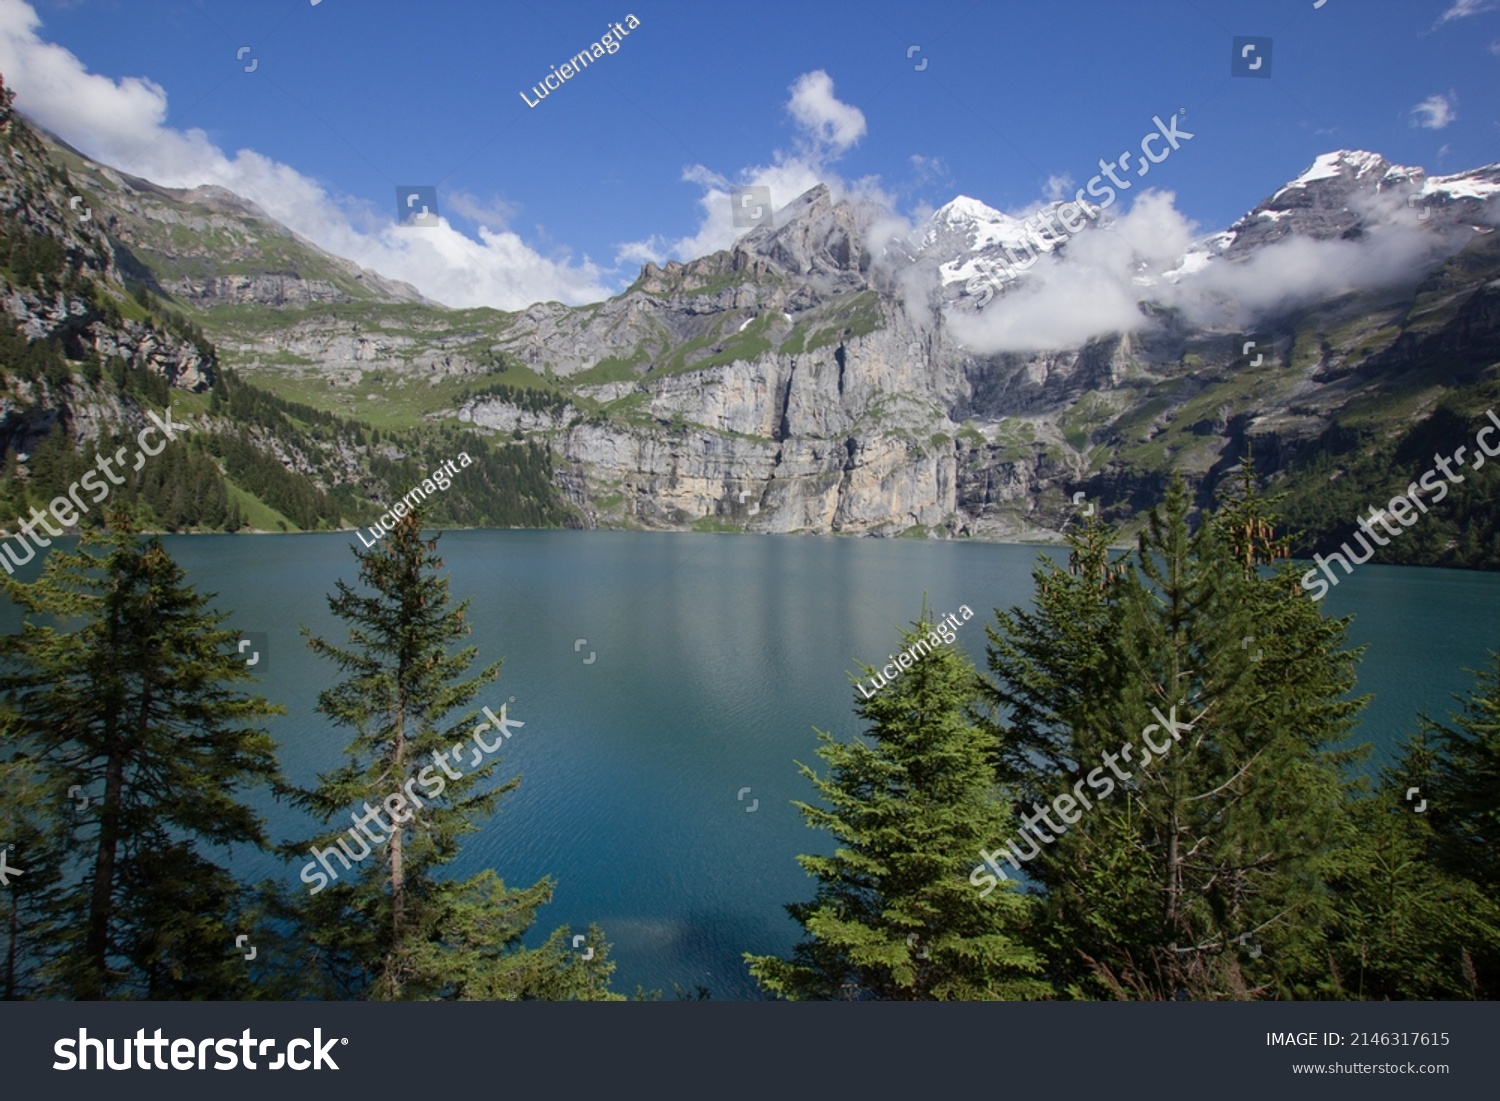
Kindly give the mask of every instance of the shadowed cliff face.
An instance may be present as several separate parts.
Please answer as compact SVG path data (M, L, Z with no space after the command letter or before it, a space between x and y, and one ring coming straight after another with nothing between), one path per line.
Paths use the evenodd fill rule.
M55 151L12 109L13 94L0 84L0 300L7 316L3 321L30 345L44 345L55 358L53 367L42 373L22 369L18 347L32 355L38 349L19 344L0 366L0 453L27 454L52 433L62 431L75 445L143 427L146 417L138 402L109 387L80 381L74 373L93 370L96 383L110 364L162 378L169 386L190 391L208 390L217 370L211 348L187 326L165 326L131 298L108 231L109 213L53 156Z
M51 157L49 148L12 109L13 93L0 86L0 218L5 226L7 263L3 307L29 340L55 340L70 359L123 357L132 367L143 367L186 389L206 389L214 373L211 359L186 339L121 314L110 302L126 297L125 285L106 226L105 212L92 210L92 200ZM22 261L15 252L26 249L30 259Z

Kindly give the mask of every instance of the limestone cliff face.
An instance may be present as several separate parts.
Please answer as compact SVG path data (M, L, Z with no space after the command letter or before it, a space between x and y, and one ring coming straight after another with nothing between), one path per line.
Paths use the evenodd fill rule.
M95 352L105 360L112 356L118 356L163 376L172 385L194 391L204 391L211 385L214 368L213 360L190 342L140 322L127 320L118 326L94 324L90 330L91 344Z
M1039 472L1061 473L1030 457L996 476L997 448L960 444L954 417L973 405L975 392L962 361L931 357L927 344L894 311L883 328L801 354L769 354L686 373L600 387L594 394L614 401L632 394L640 399L641 418L631 425L588 423L577 409L538 413L501 401L470 401L460 412L461 418L505 432L550 433L575 503L586 510L596 503L595 522L619 521L653 527L678 527L706 517L765 531L894 534L918 527L956 534L1012 534L1028 526L1001 506L1031 497Z
M1441 363L1445 378L1473 386L1492 368L1500 320L1500 246L1493 245L1500 165L1435 179L1368 154L1345 151L1325 156L1223 232L1192 244L1175 271L1242 262L1292 236L1315 241L1356 240L1400 212L1429 231L1439 263L1424 283L1306 303L1247 333L1190 324L1168 298L1140 302L1143 323L1132 331L1049 352L978 354L953 335L992 299L1021 291L1043 266L994 288L980 278L1025 244L1026 223L960 196L906 236L893 236L879 211L816 186L724 250L687 263L648 264L624 294L583 307L541 302L517 312L441 309L412 290L320 251L236 196L213 188L174 192L79 159L109 238L85 228L76 245L190 308L240 372L286 377L348 415L395 394L433 421L460 420L508 442L527 438L551 449L557 487L585 525L654 527L729 526L753 531L1051 538L1079 513L1073 496L1083 492L1110 521L1129 522L1157 501L1170 472L1182 473L1202 504L1252 449L1263 474L1290 472L1338 432L1342 411ZM145 362L180 385L199 386L210 369L160 331L91 331L87 303L16 297L8 308L38 332L74 327L83 346ZM1072 240L1049 236L1038 248L1065 259ZM357 477L358 456L338 455L338 477Z
M536 306L519 316L499 347L523 362L543 362L575 379L575 393L601 403L631 405L630 419L603 422L575 407L538 414L497 399L469 401L459 411L460 418L501 431L546 434L564 471L560 484L590 523L672 528L706 520L771 532L828 532L891 535L922 528L933 534L1007 535L1035 530L1026 517L1042 483L1083 466L1042 459L1043 444L1068 448L1061 433L1044 431L1033 446L991 444L994 426L1028 405L1054 406L1060 395L1085 389L1114 370L1113 352L1098 349L983 364L914 322L861 247L868 214L817 188L780 213L778 223L748 234L733 249L689 264L648 265L631 291L584 314L552 304ZM584 371L621 352L635 354L634 381L588 383Z

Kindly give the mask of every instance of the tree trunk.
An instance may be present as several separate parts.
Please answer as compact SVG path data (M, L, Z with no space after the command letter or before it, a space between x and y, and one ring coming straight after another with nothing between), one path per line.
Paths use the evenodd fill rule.
M392 831L389 839L388 856L392 894L391 940L386 967L391 1001L400 997L401 983L398 973L404 954L402 948L404 941L404 880L402 834L399 824L392 815ZM397 666L397 682L396 719L393 774L399 784L406 774L405 757L405 722L406 704L405 681L408 665L402 659Z
M399 996L400 984L396 971L404 954L401 950L404 934L404 879L401 824L392 817L392 831L389 841L389 860L392 895L391 959L388 965L393 1000ZM395 766L393 773L398 779L405 776L404 704L398 709L396 735Z
M112 900L117 850L120 836L119 819L124 769L124 763L117 741L117 730L110 729L107 734L109 753L106 768L104 797L101 807L99 835L95 858L85 954L92 971L83 995L88 998L101 998L106 994L109 921L112 915ZM115 727L111 720L107 726Z

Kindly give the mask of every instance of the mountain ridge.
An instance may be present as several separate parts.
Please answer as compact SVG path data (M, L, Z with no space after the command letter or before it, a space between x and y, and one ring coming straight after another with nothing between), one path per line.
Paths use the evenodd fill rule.
M132 255L172 302L212 336L225 362L261 387L372 427L462 426L542 446L552 458L554 488L579 526L1052 539L1078 516L1072 495L1084 493L1129 530L1178 469L1205 504L1252 450L1262 475L1307 496L1307 469L1352 433L1362 439L1361 463L1390 450L1441 406L1475 403L1495 385L1500 331L1486 285L1500 274L1491 240L1500 164L1436 178L1362 151L1334 151L1222 231L1193 238L1171 268L1158 258L1136 324L1053 350L977 352L954 334L1077 262L1073 237L1041 242L1046 257L983 307L949 276L1017 242L1019 220L960 195L908 235L872 242L882 211L815 186L726 249L687 262L647 263L623 293L582 307L538 302L524 310L450 309L410 298L410 289L359 280L307 241L239 221L241 232L278 245L275 254L247 260L207 206L233 207L235 219L268 219L222 194L157 189L150 213L125 180L88 169L118 253ZM1356 286L1319 301L1291 301L1250 328L1192 319L1167 291L1209 274L1256 264L1288 244L1352 246L1398 232L1435 251L1430 270L1401 271L1401 285ZM305 456L305 473L330 493L352 472L349 458L326 451ZM187 229L176 245L152 233L147 215ZM1314 518L1313 542L1336 534L1339 517ZM1080 233L1109 232L1114 214ZM1439 354L1458 364L1440 379Z

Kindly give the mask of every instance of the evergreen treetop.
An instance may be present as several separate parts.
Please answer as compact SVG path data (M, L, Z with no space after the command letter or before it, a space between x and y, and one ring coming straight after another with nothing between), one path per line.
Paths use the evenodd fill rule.
M916 647L920 657L899 677L856 705L857 713L870 724L866 737L844 743L819 730L819 754L829 767L825 775L800 765L824 804L797 803L809 827L830 831L838 845L832 856L804 855L798 860L818 883L815 899L786 907L808 934L789 959L746 956L752 974L768 992L790 999L976 1000L1047 997L1051 989L1041 977L1042 960L1021 941L1033 907L1011 882L983 897L969 879L978 852L1009 831L1012 819L993 781L987 738L969 717L975 674L967 656L942 644L925 610L913 630L903 632L903 648Z

